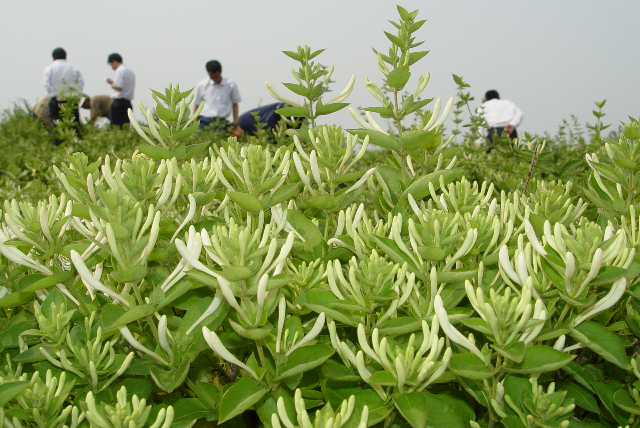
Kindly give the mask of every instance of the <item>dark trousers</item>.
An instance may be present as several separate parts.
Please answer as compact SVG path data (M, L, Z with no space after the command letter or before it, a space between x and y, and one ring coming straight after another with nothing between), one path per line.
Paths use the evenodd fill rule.
M52 97L49 103L50 117L54 123L62 119L60 112L61 112L61 105L67 103L67 101L59 101L56 97ZM79 110L77 106L74 106L74 110L73 110L76 131L79 137L80 135L79 123L80 124ZM54 142L57 146L63 141L58 138L58 136L54 134Z
M494 128L490 128L487 133L487 137L492 144L493 142L493 138L494 134L501 137L504 131L504 127L496 127ZM518 137L516 128L509 135L509 139L514 139Z
M225 130L232 124L224 118L218 117L210 117L198 116L197 118L199 121L199 130L209 126L209 129L218 130Z
M118 98L113 100L113 102L110 108L110 121L111 125L122 127L126 123L130 123L130 120L128 116L128 109L132 109L132 105L130 100L122 98Z

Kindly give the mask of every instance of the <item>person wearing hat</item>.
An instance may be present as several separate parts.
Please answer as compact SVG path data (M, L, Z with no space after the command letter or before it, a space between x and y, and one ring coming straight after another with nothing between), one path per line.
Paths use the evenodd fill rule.
M48 94L51 98L49 103L50 117L54 124L61 119L60 110L60 105L67 102L66 97L81 95L81 93L84 88L84 81L81 73L76 67L66 61L67 54L63 48L57 48L52 51L53 63L46 68L44 72L44 85ZM74 115L76 123L80 124L78 108L74 108ZM56 139L55 144L60 144L60 140Z
M128 109L132 108L131 102L134 98L135 78L134 72L124 65L122 57L117 53L111 53L108 58L108 63L115 72L114 79L106 79L107 82L114 90L111 96L113 100L110 110L110 124L121 127L126 123L131 123L128 114Z

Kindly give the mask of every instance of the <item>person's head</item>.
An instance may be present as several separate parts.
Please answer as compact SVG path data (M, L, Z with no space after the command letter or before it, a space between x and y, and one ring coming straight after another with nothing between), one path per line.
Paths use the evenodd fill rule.
M222 77L222 67L219 61L215 60L211 60L206 63L206 68L207 72L212 80L217 84L221 83Z
M115 70L122 64L123 60L121 56L117 53L113 53L108 56L108 64Z
M499 94L496 90L490 90L485 93L485 97L486 101L488 101L494 99L500 99Z
M66 52L63 48L57 47L59 48L55 48L52 53L53 60L66 59L66 55L67 56Z

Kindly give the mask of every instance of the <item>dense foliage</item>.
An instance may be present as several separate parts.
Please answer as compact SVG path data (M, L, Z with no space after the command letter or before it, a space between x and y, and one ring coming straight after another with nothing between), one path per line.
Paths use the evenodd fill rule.
M315 124L316 118L345 108L355 79L338 95L325 102L331 71L313 60L322 53L305 47L285 54L301 64L287 88L305 100L294 102L268 83L273 96L289 104L281 114L306 118L308 126L240 141L197 130L188 108L192 95L173 86L154 94L155 109L140 106L147 123L132 122L132 130L85 129L79 141L70 140L55 148L44 128L19 109L6 113L0 125L4 206L0 236L0 421L3 427L174 427L207 426L288 428L445 427L611 427L640 425L640 376L637 345L640 341L638 176L640 157L640 121L631 120L613 140L602 137L603 124L590 125L588 139L527 137L517 142L497 139L491 154L476 145L484 120L471 114L466 132L445 137L442 125L451 109L459 119L471 98L461 77L453 76L459 88L458 102L421 99L430 75L421 75L414 93L405 92L413 67L425 54L413 36L425 22L398 6L397 34L385 33L392 45L387 53L376 51L383 80L381 87L365 78L366 87L380 104L353 114L362 128L348 130ZM391 121L393 132L381 128L373 113ZM367 154L368 144L379 145L384 150Z

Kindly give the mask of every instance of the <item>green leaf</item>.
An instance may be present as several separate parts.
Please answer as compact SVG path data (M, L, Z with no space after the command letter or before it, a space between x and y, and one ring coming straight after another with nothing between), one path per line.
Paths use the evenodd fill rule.
M287 83L283 83L283 85L296 94L306 98L309 97L310 93L310 89L304 86L299 84Z
M573 329L570 335L606 360L626 370L632 370L623 345L618 335L610 331L600 324L589 321L584 321L577 327Z
M172 392L183 383L188 373L190 366L191 365L187 362L181 365L177 370L167 370L156 367L150 367L150 375L158 387L167 392Z
M448 402L436 395L425 392L424 394L427 404L426 408L427 420L427 426L435 428L465 428L465 422L455 408L451 406Z
M511 365L503 368L508 372L524 374L549 372L556 370L567 364L573 360L576 356L566 354L551 347L540 345L527 348L522 363Z
M372 374L367 382L371 384L383 386L398 386L398 381L394 378L392 374L384 370L379 370Z
M421 329L421 320L411 317L396 317L388 320L378 327L379 333L383 336L395 336L407 334L412 333Z
M198 130L199 126L199 120L195 120L192 124L185 128L174 133L172 133L171 137L174 141L178 141L184 139L188 137ZM188 159L193 156L200 151L207 147L208 147L209 143L207 142L205 143L197 144L189 147L185 153L182 157L182 159Z
M591 286L595 286L607 284L611 284L612 283L623 276L627 273L627 269L620 268L615 266L605 266L600 269L598 275L588 284Z
M403 48L404 46L404 42L398 37L390 33L385 31L385 34L390 41L395 45L400 48Z
M177 118L177 113L170 110L166 108L159 104L157 104L156 109L156 113L161 120L169 122L175 121Z
M614 403L615 391L609 384L600 382L593 382L593 386L603 405L621 426L627 426L629 415ZM625 401L619 396L619 400Z
M4 404L21 394L29 388L30 382L28 381L13 381L9 382L6 382L0 385L0 406L4 406Z
M424 246L418 246L418 252L423 259L434 261L438 261L443 260L446 254L444 250L440 248L436 247Z
M485 379L493 376L495 372L492 368L488 368L480 358L471 353L462 353L453 355L450 361L449 367L452 372L457 375L465 378L478 380Z
M303 107L284 107L275 111L282 116L293 117L309 117L310 113L308 109Z
M566 400L574 399L575 404L583 409L596 414L600 413L597 401L591 391L590 391L576 382L568 381L557 385L557 390L563 390L567 392Z
M123 283L128 283L137 282L143 279L147 275L148 269L144 266L139 265L126 268L121 271L111 271L110 275L116 282Z
M317 116L330 114L340 110L348 106L350 104L348 103L341 103L335 102L337 103L326 104L319 106L316 110L316 114Z
M347 129L347 133L348 132L353 135L357 135L361 139L365 140L363 139L367 136L369 136L369 142L376 145L389 149L396 151L399 151L399 146L395 138L382 132L366 129Z
M453 169L449 170L442 170L427 174L421 177L409 185L406 190L402 193L401 198L404 201L408 201L408 196L410 193L417 202L430 194L429 183L433 183L434 190L438 190L440 187L440 176L442 176L445 185L459 177L464 172L460 169Z
M408 66L410 66L416 63L417 62L429 53L429 51L421 51L417 52L411 52L409 55L409 61ZM413 25L419 24L422 25L425 21L421 21Z
M408 66L402 66L392 71L391 71L387 77L387 83L390 87L398 90L402 90L411 76Z
M417 130L412 130L405 133L401 138L403 150L406 151L411 151L415 149L421 148L424 146L438 134L435 130L431 131Z
M313 345L309 346L303 346L297 349L288 356L287 362L282 365L279 370L279 374L274 380L280 380L306 372L320 365L333 355L335 351L330 347L323 345Z
M249 376L245 376L236 381L232 385L224 394L220 402L218 425L240 414L249 409L261 399L266 394L267 390L259 385L256 380Z
M244 266L227 266L222 270L221 275L226 279L233 282L247 279L251 277L254 273L252 270Z
M525 346L523 342L516 342L516 343L506 348L504 348L492 345L493 349L504 357L508 359L517 363L522 363L525 353Z
M307 250L312 252L314 256L318 258L322 256L324 239L322 234L316 225L303 214L293 210L289 210L287 213L287 220L292 227L305 239L304 246Z
M56 285L59 283L64 283L72 279L76 275L71 271L60 271L36 281L22 290L22 291L27 292L31 292L42 289L48 288Z
M338 310L333 307L334 304L341 301L332 293L327 291L312 291L299 296L298 297L298 302L317 313L325 312L325 315L330 318L353 327L357 326L357 323L350 312L343 310Z
M393 394L392 397L393 402L396 408L412 428L427 428L427 416L430 409L427 408L428 404L425 393L420 392L415 392L407 394Z
M300 61L302 60L301 56L296 53L297 52L287 51L282 51L283 53L296 61Z
M318 195L320 196L311 197L304 202L313 207L329 211L333 211L337 209L339 205L339 201L335 196L331 195Z
M102 308L102 320L105 331L110 331L127 324L151 316L155 311L154 307L146 304L133 307L134 308L124 308L120 306L109 303Z
M172 152L160 146L151 146L149 145L145 146L140 146L136 149L152 159L157 160L172 159L174 156Z
M255 214L259 214L263 209L262 204L259 199L254 196L247 193L239 192L227 192L227 194L232 201L238 204L241 208L250 213Z
M364 390L360 390L354 393L355 399L355 403L354 410L351 416L341 428L356 428L359 424L360 419L363 407L368 405L369 413L368 426L373 426L385 419L393 409L393 405L384 401L371 389L366 389ZM343 398L349 398L348 396Z
M615 392L613 399L614 403L619 407L624 410L635 415L640 415L640 409L638 406L628 393L628 392L623 389L619 389L619 390Z
M33 301L35 296L32 292L16 292L9 294L0 299L0 308L11 308L16 307L29 302Z
M202 402L202 401L196 398L181 398L171 404L174 409L174 417L172 426L177 423L194 422L198 419L206 417L207 413L207 407Z

